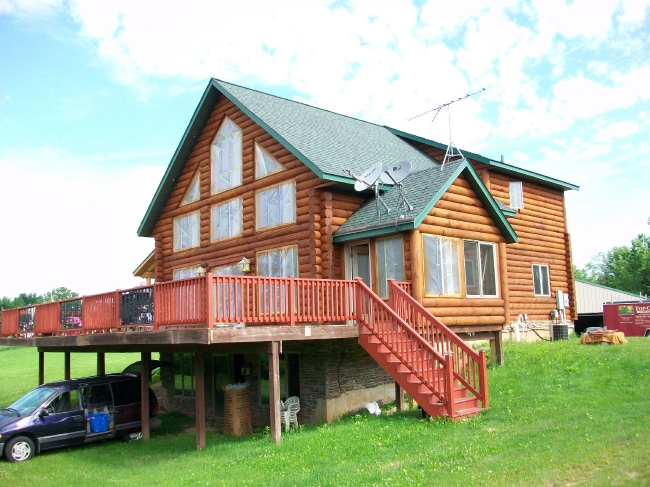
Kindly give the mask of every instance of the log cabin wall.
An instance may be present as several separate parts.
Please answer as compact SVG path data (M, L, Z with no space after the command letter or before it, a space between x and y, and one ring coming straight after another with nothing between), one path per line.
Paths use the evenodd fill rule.
M507 218L518 236L518 243L507 245L507 262L508 270L511 320L515 321L519 314L527 314L530 320L550 320L549 313L556 308L555 291L560 290L570 295L570 308L566 312L568 320L577 319L570 240L567 230L564 191L549 188L490 170L488 178L490 193L505 204L510 204L509 182L523 182L524 209L518 210L516 217ZM551 296L534 296L532 264L549 265Z
M226 98L222 96L217 102L185 165L184 169L152 233L155 239L156 273L158 281L167 281L173 279L173 270L199 264L206 269L215 266L236 264L244 256L251 261L250 275L256 274L255 261L256 252L294 244L298 245L299 278L322 277L320 246L316 244L321 240L320 229L321 204L320 191L316 187L323 182L306 166ZM211 145L226 115L242 130L242 185L211 195ZM294 179L296 187L296 222L259 231L255 227L255 192L261 189ZM243 223L241 236L211 243L211 206L237 197L243 197ZM200 211L200 247L173 252L173 218L195 211ZM255 164L254 143L259 144L286 169L259 179L255 179ZM200 200L189 204L180 205L197 171L200 175Z
M429 296L423 291L422 305L426 308L447 326L461 326L502 325L506 323L504 295L502 291L503 285L499 278L502 268L499 256L499 247L505 245L505 240L484 207L482 203L463 176L461 175L454 182L447 191L430 211L418 228L421 235L429 234L459 239L460 250L462 246L462 240L467 239L495 243L494 255L497 265L496 277L499 290L498 298L467 297L464 283L465 275L462 249L459 251L460 296ZM422 267L426 257L421 249ZM424 245L421 236L419 245ZM426 270L421 273L426 276Z

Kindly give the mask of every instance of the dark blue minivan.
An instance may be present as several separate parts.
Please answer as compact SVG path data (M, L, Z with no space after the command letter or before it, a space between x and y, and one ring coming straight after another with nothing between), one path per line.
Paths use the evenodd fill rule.
M121 438L125 441L141 439L141 425L140 376L124 373L67 380L45 384L33 390L6 408L0 410L0 451L9 462L27 461L40 451L112 438ZM149 388L149 404L150 428L154 429L162 423L155 417L158 411L158 405L154 392Z

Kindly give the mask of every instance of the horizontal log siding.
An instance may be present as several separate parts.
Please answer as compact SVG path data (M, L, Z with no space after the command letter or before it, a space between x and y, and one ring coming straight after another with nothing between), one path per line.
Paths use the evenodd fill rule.
M460 239L470 239L497 243L495 247L495 257L498 261L498 242L506 242L500 232L467 181L460 175L431 210L418 228L422 234L429 234L452 237ZM476 325L477 331L484 325L501 325L505 323L505 301L500 298L466 298L464 286L464 270L461 258L460 266L461 280L461 298L428 296L424 290L422 304L426 308L446 325ZM422 251L422 260L427 258ZM426 280L423 276L423 286Z
M522 181L525 207L508 220L519 237L518 244L507 244L507 257L511 319L515 321L519 314L527 314L530 320L548 320L550 311L556 308L555 291L561 289L573 298L573 280L571 272L571 257L566 230L564 195L562 191L548 188L491 171L489 178L491 194L497 199L510 205L509 181ZM545 264L549 266L551 297L535 297L533 285L532 264ZM572 311L567 309L567 319L574 319Z
M153 231L156 242L156 269L159 282L173 279L173 269L200 264L207 269L214 266L235 264L244 256L251 261L250 276L256 273L255 260L256 252L294 244L298 246L299 277L306 278L323 277L320 224L321 214L320 190L314 188L323 183L315 174L264 130L250 119L225 97L220 97L205 127L200 135ZM243 185L211 196L211 144L226 115L243 131L242 143ZM255 231L255 191L289 180L294 180L296 185L296 222L267 230ZM238 197L243 197L243 219L242 236L218 242L211 242L211 206ZM193 211L200 211L200 247L173 252L173 218ZM254 158L254 143L259 144L280 163L284 166L285 170L260 179L255 179ZM200 198L197 202L179 206L197 170L200 174Z

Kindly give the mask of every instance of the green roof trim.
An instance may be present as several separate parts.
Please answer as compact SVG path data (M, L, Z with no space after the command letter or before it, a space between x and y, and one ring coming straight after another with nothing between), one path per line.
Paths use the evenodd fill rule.
M362 229L341 235L335 235L333 239L333 243L343 243L345 242L370 238L380 237L403 232L414 228L413 221L409 220L404 222L396 221L385 222L373 228Z
M556 189L567 190L580 190L579 186L553 178L528 170L511 165L500 161L494 160L473 152L462 150L460 151L467 157L490 166L497 168L508 174L516 175L528 180L536 182L541 182ZM385 126L390 132L400 137L408 139L428 145L446 151L447 145L387 126Z

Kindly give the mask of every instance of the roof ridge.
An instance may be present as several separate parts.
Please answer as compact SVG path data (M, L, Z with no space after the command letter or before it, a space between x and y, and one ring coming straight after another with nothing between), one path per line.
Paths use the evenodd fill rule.
M388 127L382 124L376 123L349 115L340 113L327 109L314 106L304 102L294 100L270 93L257 89L251 88L215 78L212 78L212 80L228 85L236 86L236 87L255 92L282 100L318 110L339 116L368 124L385 129L389 132Z

